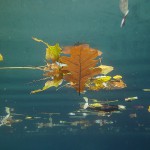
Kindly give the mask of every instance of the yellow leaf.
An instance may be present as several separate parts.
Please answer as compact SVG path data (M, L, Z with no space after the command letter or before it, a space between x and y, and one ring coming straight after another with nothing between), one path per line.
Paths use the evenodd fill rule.
M3 57L1 53L0 56L0 61L3 61Z
M98 67L102 69L101 75L102 74L106 75L107 74L113 70L113 67L111 66L101 65Z
M61 49L58 43L53 46L51 46L49 45L46 49L46 60L52 60L53 62L58 61L59 57L60 57Z
M111 78L111 76L102 76L98 77L94 78L96 79L90 80L86 83L86 87L87 87L91 90L97 90L104 89L105 88L107 83Z
M111 76L101 76L98 78L96 78L97 81L106 82L110 80L111 78Z
M62 79L60 80L56 80L48 81L46 82L44 87L41 89L35 90L30 92L33 94L36 93L41 92L48 89L48 88L53 87L51 86L57 87L62 83Z
M123 79L122 78L122 76L118 75L113 76L113 78L117 80Z
M52 46L40 39L38 39L34 37L32 37L32 39L38 42L40 42L46 45L47 46L46 51L46 57L45 55L46 60L52 60L54 62L59 60L60 54L62 50L57 42L54 46Z

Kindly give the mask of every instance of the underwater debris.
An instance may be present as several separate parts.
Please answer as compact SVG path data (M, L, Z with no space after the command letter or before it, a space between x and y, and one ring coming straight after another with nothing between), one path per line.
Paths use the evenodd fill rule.
M129 117L132 118L136 118L137 116L137 114L135 113L129 114Z
M34 118L31 116L26 116L25 119L28 120L32 120Z
M84 96L85 104L83 106L84 109L86 109L95 111L99 112L103 111L101 112L112 112L124 110L126 109L126 106L122 105L113 105L107 104L103 103L105 104L101 103L95 103L89 104L88 98L85 98Z
M143 109L144 109L144 106L142 105L137 105L133 106L133 107L138 110Z
M100 119L96 120L95 119L95 123L100 125L101 126L108 125L109 124L113 124L114 122L113 121L109 121L105 119L104 120Z
M18 123L22 121L21 119L13 119L13 115L11 112L11 108L7 107L5 107L6 116L2 117L2 119L0 119L0 126L7 126L12 127L10 126L14 123ZM14 115L18 115L19 114L14 114Z
M120 27L122 28L125 24L126 20L126 18L129 12L128 7L128 0L120 0L120 4L119 5L120 9L123 14L123 16Z
M128 102L132 102L133 100L137 100L138 98L136 95L135 97L131 97L125 98L125 101Z
M0 61L3 61L3 57L1 53L0 56Z

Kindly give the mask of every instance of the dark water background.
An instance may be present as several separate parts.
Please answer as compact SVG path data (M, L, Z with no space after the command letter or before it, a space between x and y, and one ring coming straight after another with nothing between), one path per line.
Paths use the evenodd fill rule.
M101 127L95 124L82 130L82 126L66 126L48 127L37 129L36 124L40 122L47 123L50 116L41 114L42 112L61 113L58 115L52 115L53 120L56 125L60 120L71 121L75 120L69 117L68 113L79 109L79 104L83 102L82 95L80 97L73 89L63 88L57 91L53 88L38 94L30 94L31 91L40 88L44 85L44 81L28 84L28 83L42 78L42 72L37 70L0 70L0 108L1 116L5 115L5 106L13 108L15 113L22 114L25 116L14 116L15 120L19 118L24 121L14 124L10 127L4 126L0 126L0 150L49 150L66 149L93 150L105 150L109 149L122 150L130 149L143 150L149 149L150 133L150 113L147 111L150 104L150 93L141 90L145 88L150 88L150 54L149 50L150 46L150 0L129 0L129 13L126 24L124 28L120 28L120 24L122 17L119 7L119 0L0 0L0 53L4 56L4 61L0 63L0 67L9 66L40 66L45 64L45 47L42 43L38 43L32 40L33 36L44 40L52 45L58 42L61 46L72 45L77 42L88 43L92 47L100 49L103 53L103 64L114 66L114 70L111 75L121 74L128 88L120 90L92 92L87 92L84 96L91 98L95 98L103 100L119 100L118 104L126 105L127 110L119 114L114 114L110 117L106 117L90 116L86 118L89 122L98 119L106 119L114 124L105 125ZM131 103L124 102L124 98L133 96L137 96L139 99ZM39 119L25 119L26 116L42 117ZM137 118L130 118L129 114L137 113ZM137 110L134 106L143 106L144 109Z

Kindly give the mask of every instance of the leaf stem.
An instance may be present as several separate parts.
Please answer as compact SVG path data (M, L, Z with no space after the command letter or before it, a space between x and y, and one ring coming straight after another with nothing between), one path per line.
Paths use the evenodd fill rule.
M40 66L41 67L0 67L0 70L15 69L28 69L39 70L43 70L41 71L45 70Z

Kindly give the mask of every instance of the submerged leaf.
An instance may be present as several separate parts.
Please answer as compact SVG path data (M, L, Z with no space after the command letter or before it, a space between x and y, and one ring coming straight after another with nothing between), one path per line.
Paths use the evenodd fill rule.
M111 76L101 76L97 77L94 79L89 80L86 84L86 88L87 87L91 90L97 90L104 89L105 88L107 83L111 78Z
M1 53L0 56L0 61L3 61L3 57Z
M101 69L99 68L93 68L95 67L98 60L95 60L95 59L98 55L98 51L94 49L92 49L86 44L87 45L83 44L84 45L80 45L71 47L70 52L71 56L70 57L62 56L60 59L61 62L65 64L67 64L67 66L64 66L62 70L66 70L69 71L69 74L66 75L65 78L67 81L75 83L73 85L73 86L79 93L79 94L84 91L86 81L90 78L91 78L96 75L100 73L101 71Z

